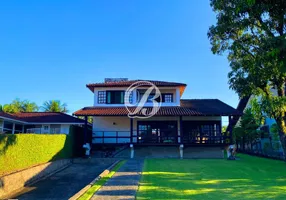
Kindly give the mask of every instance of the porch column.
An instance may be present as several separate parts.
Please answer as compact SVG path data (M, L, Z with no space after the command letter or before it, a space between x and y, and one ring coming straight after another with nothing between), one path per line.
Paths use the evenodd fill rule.
M12 134L15 134L15 123L13 123L12 130Z
M183 129L182 116L179 116L179 120L180 130L180 143L183 143Z
M88 119L87 118L89 117L85 116L84 119L84 144L88 143L87 142L87 123Z
M22 125L22 133L24 133L24 125Z
M130 118L130 142L132 145L133 141L133 118Z
M230 140L230 144L233 144L233 140L232 129L232 116L228 116L229 124Z

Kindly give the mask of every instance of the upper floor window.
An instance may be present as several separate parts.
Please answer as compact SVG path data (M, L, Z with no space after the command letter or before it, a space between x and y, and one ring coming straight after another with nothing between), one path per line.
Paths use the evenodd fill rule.
M173 94L162 94L162 98L163 102L168 103L174 102L173 101Z
M164 93L160 95L162 96L162 102L167 103L172 103L173 101L173 94L171 93ZM151 103L153 98L154 98L155 94L153 93L152 93L148 96L147 101L149 103ZM140 93L140 99L143 97L144 93ZM154 99L158 102L160 101L160 98L158 98Z
M98 91L98 104L105 104L106 102L106 92L104 91Z
M98 104L124 104L125 92L126 91L98 91ZM129 96L129 103L131 103L132 105L133 99L133 93L130 93Z
M124 104L124 99L125 91L106 91L106 103L109 104Z

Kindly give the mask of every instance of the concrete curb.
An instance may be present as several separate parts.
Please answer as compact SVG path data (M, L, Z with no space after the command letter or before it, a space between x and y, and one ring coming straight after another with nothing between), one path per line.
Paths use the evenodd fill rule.
M75 200L79 198L81 196L90 188L99 180L104 177L108 175L110 172L121 160L117 160L119 161L116 161L110 166L106 169L100 174L92 181L78 192L76 194L69 198L69 200Z

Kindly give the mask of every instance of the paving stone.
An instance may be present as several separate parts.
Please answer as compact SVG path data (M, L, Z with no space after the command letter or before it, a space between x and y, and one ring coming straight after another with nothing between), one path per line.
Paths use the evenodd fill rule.
M105 185L100 188L93 196L91 199L94 200L107 200L130 199L135 199L137 190L138 190L139 183L141 176L144 160L140 159L130 159L107 181Z

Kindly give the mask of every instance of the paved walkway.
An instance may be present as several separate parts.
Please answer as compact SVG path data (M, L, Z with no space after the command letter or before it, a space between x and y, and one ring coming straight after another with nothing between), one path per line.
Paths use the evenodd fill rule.
M130 199L135 199L135 196L138 189L140 179L144 161L143 159L133 159L127 161L106 183L106 184L99 189L93 196L91 199L94 200L109 200Z
M72 196L88 184L105 169L111 164L109 163L96 164L92 163L85 163L81 164L73 164L67 168L43 180L38 182L31 186L25 188L21 191L21 195L14 197L15 199L24 200L40 199L43 200L66 200Z

